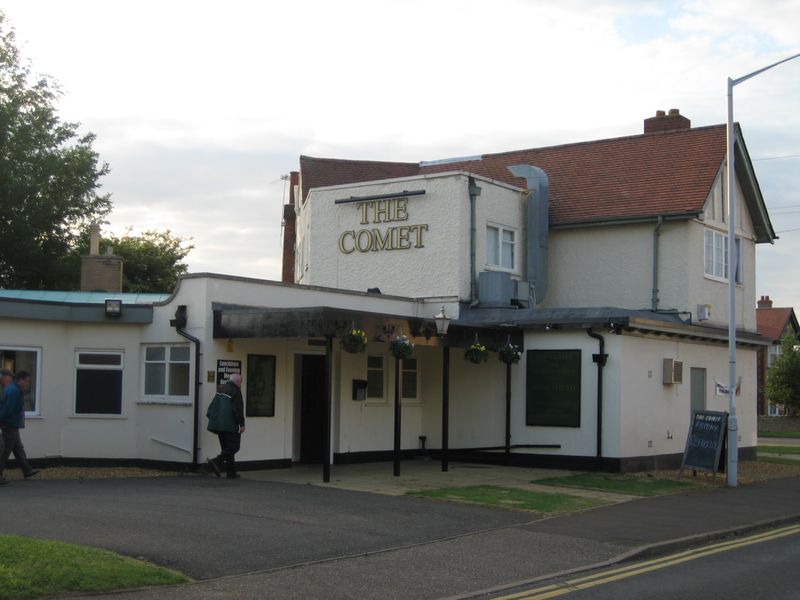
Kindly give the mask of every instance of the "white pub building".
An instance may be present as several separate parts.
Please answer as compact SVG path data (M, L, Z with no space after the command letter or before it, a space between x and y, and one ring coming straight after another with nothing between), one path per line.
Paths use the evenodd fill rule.
M440 460L465 459L509 464L625 471L679 466L693 408L727 410L727 396L715 394L715 383L727 381L727 263L736 259L740 457L753 457L756 445L756 349L767 342L755 330L755 245L776 239L740 130L736 127L737 256L726 256L727 216L724 200L725 126L694 127L674 109L646 120L643 135L432 162L400 163L301 157L286 210L283 283L214 274L185 275L170 296L89 291L68 293L0 290L0 363L35 373L24 438L29 457L52 463L91 459L193 466L218 453L217 439L205 430L205 412L218 383L234 372L243 373L247 423L239 458L246 467L289 466L294 462L320 462L326 481L332 464L391 459L398 474L402 458L424 454ZM405 335L415 346L409 357L395 358L391 343ZM118 269L111 256L94 251L86 260ZM365 343L348 345L353 330L364 333Z

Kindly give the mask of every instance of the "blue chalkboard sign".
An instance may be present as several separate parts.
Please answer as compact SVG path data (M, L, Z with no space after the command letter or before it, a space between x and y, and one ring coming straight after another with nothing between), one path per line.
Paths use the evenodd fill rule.
M680 473L686 467L698 470L704 470L716 473L719 467L722 450L724 446L727 424L728 412L696 410L693 411Z

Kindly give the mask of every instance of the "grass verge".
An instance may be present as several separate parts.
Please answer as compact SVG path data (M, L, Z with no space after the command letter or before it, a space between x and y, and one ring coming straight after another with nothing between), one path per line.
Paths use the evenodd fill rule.
M125 588L182 583L187 582L187 578L179 573L107 551L53 541L42 540L10 535L0 535L0 598L34 598L42 596L56 596L68 593L104 591Z
M678 481L633 475L602 473L585 473L568 476L539 479L532 482L538 484L579 488L639 496L654 496L672 493L696 487L695 483L686 481Z
M785 454L800 455L800 446L790 446L768 445L758 445L758 452L770 453L775 454Z
M767 438L800 438L800 432L758 432L758 437Z
M602 500L578 497L567 494L531 491L514 488L486 485L455 488L446 488L433 490L409 491L406 495L449 501L467 503L509 509L530 511L542 514L561 514L605 505L609 503Z
M771 463L776 464L785 465L800 466L800 462L796 459L788 458L784 458L776 456L759 456L757 460L759 462Z

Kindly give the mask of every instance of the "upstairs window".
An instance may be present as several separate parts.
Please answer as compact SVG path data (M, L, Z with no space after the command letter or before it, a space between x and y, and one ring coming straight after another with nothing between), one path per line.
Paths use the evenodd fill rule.
M706 275L725 281L728 281L728 236L722 233L707 229L705 230L704 253L704 271ZM735 244L736 262L735 283L742 284L741 238L735 238Z
M515 231L511 229L507 229L499 226L487 225L486 236L487 252L486 263L491 266L509 270L514 270L516 266L515 235Z

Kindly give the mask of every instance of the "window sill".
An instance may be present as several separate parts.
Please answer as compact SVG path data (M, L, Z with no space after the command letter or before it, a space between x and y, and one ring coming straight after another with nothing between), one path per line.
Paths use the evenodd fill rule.
M152 399L141 399L136 401L136 405L158 405L181 406L192 406L193 404L191 400L172 400L164 398L154 398Z
M104 420L126 420L128 415L98 414L72 414L67 418L74 419L81 419Z
M723 284L728 285L728 278L722 278L704 273L704 278L707 280ZM743 287L744 284L740 282L736 282L736 287Z

